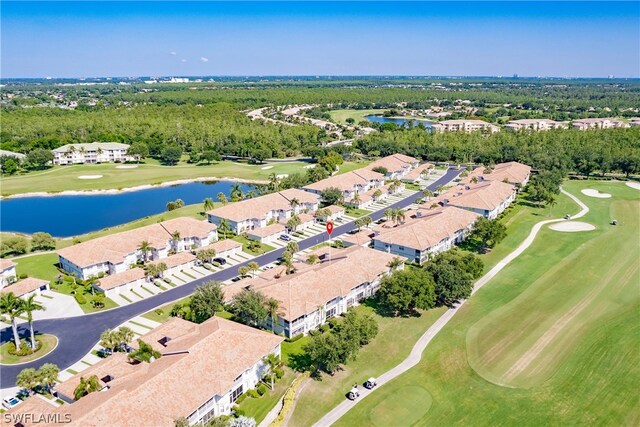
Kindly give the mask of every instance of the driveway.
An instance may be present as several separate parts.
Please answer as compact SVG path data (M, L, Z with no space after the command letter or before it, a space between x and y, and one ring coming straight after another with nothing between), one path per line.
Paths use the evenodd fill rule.
M105 311L79 316L51 319L45 319L34 322L34 329L38 332L56 335L60 341L58 347L48 355L34 362L18 366L3 366L0 378L0 389L14 386L17 374L24 368L32 367L36 368L45 363L53 363L63 369L80 360L99 340L100 334L106 329L112 329L130 319L167 303L184 298L193 293L195 288L208 281L225 281L237 276L237 268L218 271L167 291L128 305ZM236 265L240 267L253 261L262 266L276 261L284 251L284 247ZM463 171L451 168L440 179L427 187L433 191L440 185L447 185ZM315 235L298 242L300 251L309 248L327 240L326 235ZM416 195L412 194L401 200L388 206L388 208L404 208L414 203ZM334 236L341 235L355 228L355 223L352 221L335 227ZM5 343L11 339L11 329L5 327L0 333L0 342ZM28 325L22 322L18 328L21 336L27 337L29 332ZM372 212L370 217L375 221L383 217L383 211Z

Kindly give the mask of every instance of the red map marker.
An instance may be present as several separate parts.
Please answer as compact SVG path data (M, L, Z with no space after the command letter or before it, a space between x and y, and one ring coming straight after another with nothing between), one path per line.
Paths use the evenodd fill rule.
M328 221L326 225L326 230L329 235L329 237L332 233L334 226L332 222L330 221Z

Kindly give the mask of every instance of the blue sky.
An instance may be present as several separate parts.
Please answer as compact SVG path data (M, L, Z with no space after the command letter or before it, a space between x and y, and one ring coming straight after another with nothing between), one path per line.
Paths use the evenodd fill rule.
M640 77L640 2L423 2L392 3L388 2L244 2L222 3L196 2L13 2L1 1L1 77L53 77L207 75L450 75L599 76Z

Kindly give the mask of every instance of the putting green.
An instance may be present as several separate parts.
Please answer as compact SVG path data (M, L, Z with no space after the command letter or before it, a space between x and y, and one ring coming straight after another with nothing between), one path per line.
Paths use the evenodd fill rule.
M372 424L378 427L386 427L393 426L398 424L398 415L402 420L402 425L412 425L423 417L429 410L432 404L432 396L425 388L418 386L406 386L397 390L394 394L392 399L386 399L377 404L369 414L370 420Z

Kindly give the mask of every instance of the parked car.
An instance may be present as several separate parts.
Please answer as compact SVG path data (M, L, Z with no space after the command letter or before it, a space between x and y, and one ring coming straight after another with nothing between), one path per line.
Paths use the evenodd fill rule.
M348 391L347 398L350 400L354 400L358 398L360 393L359 394L358 386L356 383L349 392Z
M231 280L232 282L236 282L242 279L242 277L241 276L237 276L232 279Z
M213 262L215 262L221 265L225 265L227 262L228 261L224 258L222 257L218 257L213 259Z
M23 402L21 400L14 396L12 397L8 397L3 399L2 405L7 409L10 409Z
M291 236L290 236L287 234L281 234L279 237L280 240L287 241L285 242L291 241Z
M105 358L111 355L112 354L112 350L110 349L102 348L98 350L98 356L102 358Z
M373 388L377 385L377 381L376 378L371 377L364 383L364 387L368 389L372 389Z

